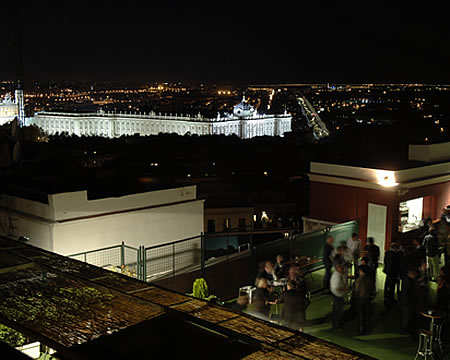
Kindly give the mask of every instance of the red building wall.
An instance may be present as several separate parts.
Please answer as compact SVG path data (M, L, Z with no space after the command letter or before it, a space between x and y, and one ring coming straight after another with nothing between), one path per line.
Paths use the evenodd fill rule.
M367 234L368 210L368 204L371 203L387 206L386 240L385 249L388 249L392 240L396 238L410 238L404 234L398 233L398 211L400 202L420 197L427 197L424 202L424 217L430 216L434 219L439 218L441 214L442 208L450 204L450 182L448 181L442 183L424 186L411 189L406 193L402 195L398 195L397 191L377 190L311 181L310 184L310 212L309 217L338 223L357 219L359 222L359 230L361 239L365 242Z
M349 186L316 182L312 181L310 184L310 212L309 217L319 219L335 222L343 222L355 219L359 221L359 230L361 239L365 242L367 234L368 210L368 204L371 203L387 206L386 241L386 246L389 246L392 238L393 219L396 197L396 192L368 189Z

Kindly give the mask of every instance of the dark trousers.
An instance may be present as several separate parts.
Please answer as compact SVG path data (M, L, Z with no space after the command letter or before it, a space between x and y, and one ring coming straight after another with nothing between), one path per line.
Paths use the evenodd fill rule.
M395 289L397 282L397 277L395 277L391 275L386 275L385 283L384 288L384 304L386 308L390 307L394 302L395 296Z
M356 301L357 315L358 313L359 329L360 335L364 335L368 333L370 328L370 297L369 299L357 298Z
M343 326L344 303L344 297L338 297L334 295L333 296L333 304L332 319L332 323L334 330Z
M323 285L324 289L329 289L330 287L330 280L331 276L332 264L325 264L325 274L323 280Z
M411 334L414 334L416 326L416 310L415 312L416 304L404 305L402 303L401 308L401 320L402 330Z

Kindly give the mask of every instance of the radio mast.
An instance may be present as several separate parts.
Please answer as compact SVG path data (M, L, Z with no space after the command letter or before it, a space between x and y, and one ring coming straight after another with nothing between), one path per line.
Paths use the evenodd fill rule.
M24 108L25 104L24 100L23 83L23 63L22 40L22 22L21 5L21 1L17 0L16 5L16 79L15 102L18 108L18 126L22 128L25 124L25 110Z

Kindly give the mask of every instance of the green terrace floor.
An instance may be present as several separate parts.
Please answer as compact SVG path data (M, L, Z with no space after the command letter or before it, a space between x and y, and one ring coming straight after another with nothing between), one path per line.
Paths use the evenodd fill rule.
M377 274L377 292L372 304L371 331L369 335L359 337L358 330L358 321L356 316L352 319L348 319L345 323L343 329L333 330L331 324L332 296L320 290L323 278L324 270L320 270L313 273L312 277L308 275L309 286L312 291L311 298L311 303L306 312L307 321L304 332L370 356L380 359L410 360L414 358L419 340L414 340L409 336L402 333L400 329L400 308L398 304L386 314L383 304L383 289L385 277L380 264ZM436 283L430 282L430 300L432 304L435 297ZM275 314L282 309L272 305L271 314ZM449 340L443 338L447 349ZM248 306L248 311L252 311L252 305ZM349 310L350 305L346 305L344 309ZM428 326L425 321L424 326ZM448 355L443 357L447 359Z

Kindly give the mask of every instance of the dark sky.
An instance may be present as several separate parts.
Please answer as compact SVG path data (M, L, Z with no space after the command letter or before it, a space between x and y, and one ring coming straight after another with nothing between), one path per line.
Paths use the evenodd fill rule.
M299 1L286 1L280 0L252 2L210 1L206 4L195 1L85 1L52 1L22 0L24 67L26 80L66 80L167 81L199 81L259 83L288 82L427 82L450 83L450 15L448 2L423 1L417 5L413 2L393 1L351 2ZM4 10L0 27L3 43L0 59L0 79L15 79L15 22L14 1Z

